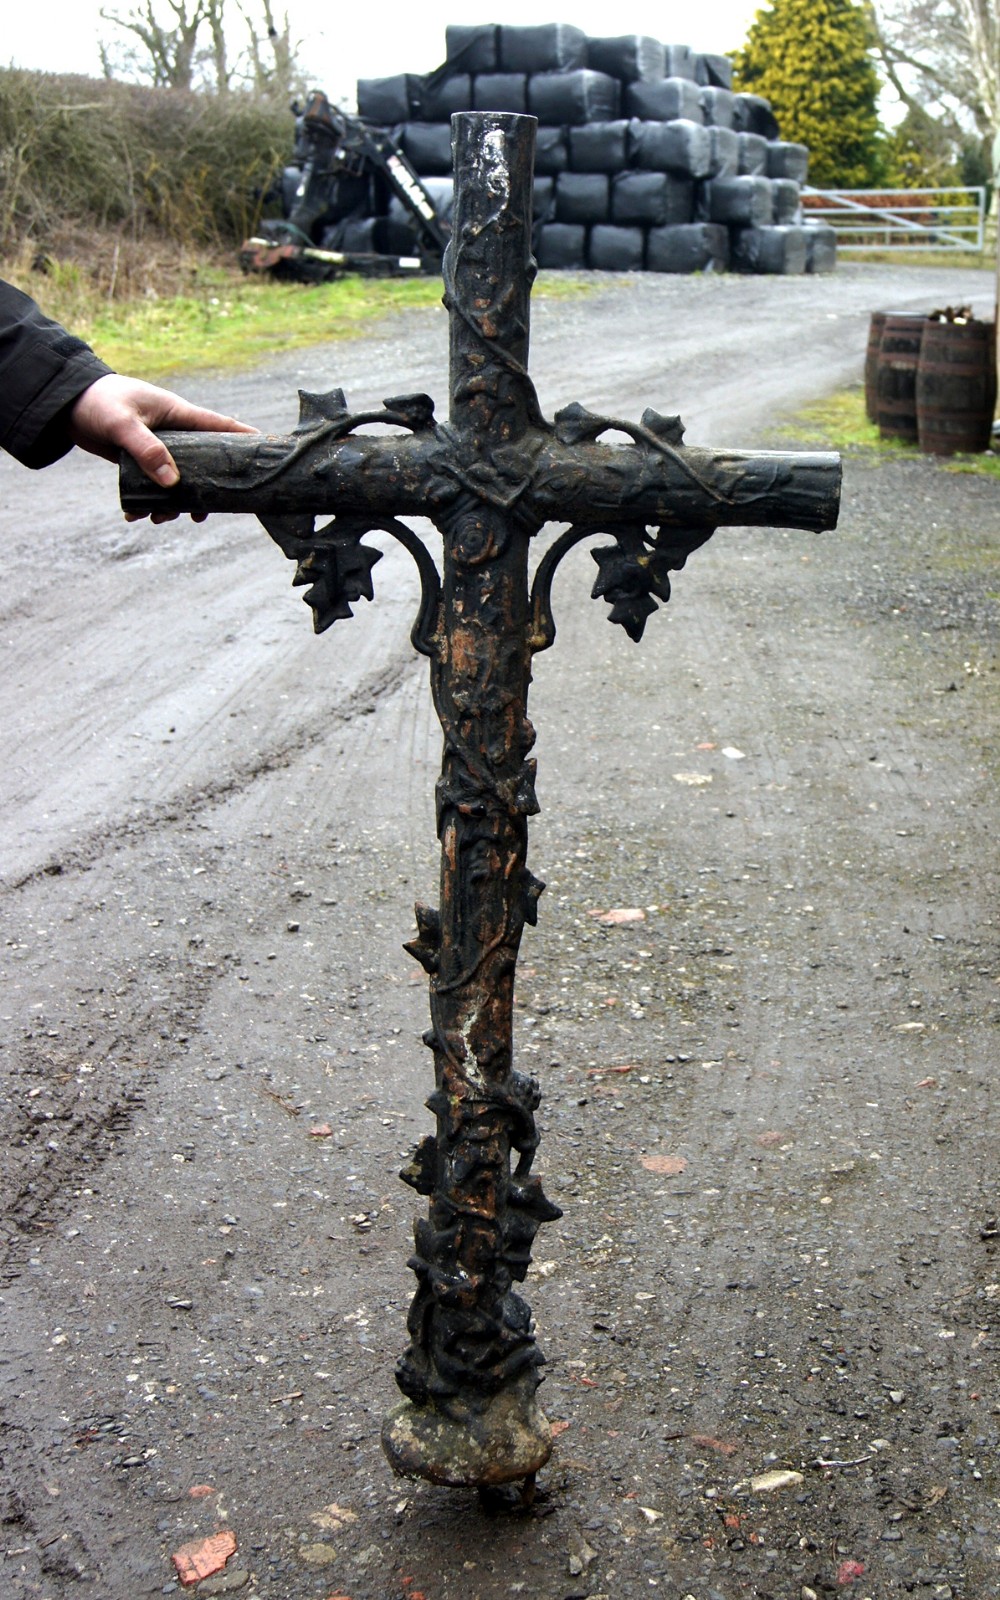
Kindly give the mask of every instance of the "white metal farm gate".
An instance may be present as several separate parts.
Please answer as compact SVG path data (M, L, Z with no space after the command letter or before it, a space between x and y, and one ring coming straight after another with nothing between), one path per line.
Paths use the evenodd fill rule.
M838 245L856 251L983 251L985 226L986 190L982 187L925 188L909 190L822 190L802 186L803 207L806 217L827 222L836 230Z

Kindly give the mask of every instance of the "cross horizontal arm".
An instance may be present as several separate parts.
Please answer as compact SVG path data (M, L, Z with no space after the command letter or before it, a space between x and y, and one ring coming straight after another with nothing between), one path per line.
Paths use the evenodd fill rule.
M821 531L836 526L842 468L837 454L722 450L685 446L615 445L592 441L563 442L556 431L534 429L507 452L495 449L489 462L463 452L461 439L438 424L413 434L349 436L332 441L306 435L270 436L169 433L161 436L177 462L182 481L172 490L158 489L127 456L121 468L121 498L124 511L146 514L157 511L333 514L338 512L438 516L467 494L517 517L532 532L550 520L598 526L605 520L637 519L672 527L742 525L779 526Z

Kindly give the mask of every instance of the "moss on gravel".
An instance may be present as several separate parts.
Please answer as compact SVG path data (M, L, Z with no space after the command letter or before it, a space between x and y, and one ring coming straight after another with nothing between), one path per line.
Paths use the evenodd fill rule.
M882 438L877 426L868 419L865 411L863 387L859 385L833 393L798 410L779 430L783 438L809 443L819 443L846 453L872 453L884 458L921 460L929 459L915 447L896 440ZM950 472L1000 477L1000 451L992 450L979 454L966 454L936 459L943 469Z

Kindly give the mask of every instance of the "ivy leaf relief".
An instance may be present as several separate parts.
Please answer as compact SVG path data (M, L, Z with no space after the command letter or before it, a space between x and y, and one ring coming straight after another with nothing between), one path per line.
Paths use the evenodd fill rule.
M341 537L326 543L317 543L299 561L293 581L294 586L311 585L304 598L314 613L314 628L317 633L323 632L337 620L352 617L351 604L362 598L373 600L372 568L382 557L382 551L364 545L358 539Z
M709 538L714 529L670 530L651 529L639 524L624 524L611 529L616 541L613 545L597 547L591 553L599 569L592 591L592 597L606 599L611 606L609 620L623 627L636 643L641 639L647 618L657 609L657 600L666 603L671 595L670 572L683 566L688 554Z
M655 592L663 601L669 598L670 586L665 571L652 570L648 550L640 541L638 548L624 548L621 543L597 548L591 552L600 569L592 590L592 598L605 598L611 605L610 620L623 627L634 642L641 640L647 618L659 607L651 595Z

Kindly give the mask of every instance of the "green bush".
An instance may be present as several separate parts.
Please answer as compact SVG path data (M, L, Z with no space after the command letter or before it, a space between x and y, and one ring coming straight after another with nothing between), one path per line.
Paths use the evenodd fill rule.
M879 82L871 54L874 38L868 11L854 0L776 0L768 9L757 12L742 49L734 55L734 86L770 99L784 139L805 143L810 149L809 182L817 187L850 188L878 187L884 177L885 157L877 109Z
M234 246L252 229L262 209L262 197L289 156L294 127L288 112L244 94L220 96L132 86L109 81L0 68L0 254L58 251L62 240L75 229L113 229L130 241L170 240L186 248Z

